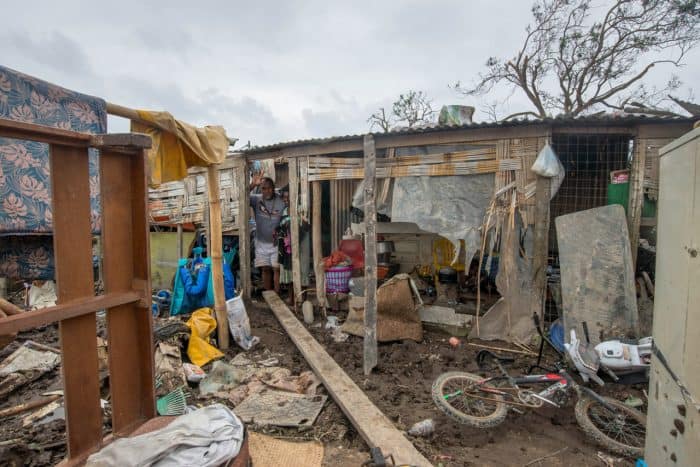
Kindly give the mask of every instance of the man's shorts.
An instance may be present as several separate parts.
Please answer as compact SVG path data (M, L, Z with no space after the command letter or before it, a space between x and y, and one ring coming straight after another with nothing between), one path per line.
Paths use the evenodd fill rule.
M254 243L255 247L255 258L254 263L255 267L264 267L266 266L275 268L279 268L278 259L278 248L272 243L266 243L255 239Z

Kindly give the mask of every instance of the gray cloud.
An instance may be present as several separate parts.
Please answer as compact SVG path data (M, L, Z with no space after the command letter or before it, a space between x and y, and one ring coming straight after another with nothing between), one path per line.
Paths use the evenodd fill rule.
M14 50L16 55L20 55L40 65L65 74L70 73L87 76L94 76L94 72L89 59L83 48L78 42L67 36L63 32L55 30L39 36L31 35L25 32L10 32L0 36L0 40Z

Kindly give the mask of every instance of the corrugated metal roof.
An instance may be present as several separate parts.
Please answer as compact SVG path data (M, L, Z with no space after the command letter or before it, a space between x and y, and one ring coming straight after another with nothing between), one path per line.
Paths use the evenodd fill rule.
M591 126L607 125L622 126L633 124L673 123L691 123L697 120L691 117L630 114L603 114L595 115L574 117L564 116L550 117L542 119L531 119L527 118L496 122L476 122L460 125L448 125L430 124L412 128L402 128L394 129L388 132L370 132L375 136L398 135L410 135L433 132L449 131L471 129L502 128L543 124L550 124L554 126L568 126L572 125ZM363 138L366 133L298 140L283 142L260 146L255 146L241 152L245 154L255 154L303 145L316 145L353 140Z

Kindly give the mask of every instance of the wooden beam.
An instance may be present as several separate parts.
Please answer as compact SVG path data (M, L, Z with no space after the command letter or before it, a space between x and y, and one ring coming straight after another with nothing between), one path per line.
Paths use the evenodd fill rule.
M312 253L316 283L316 295L319 306L325 312L327 305L325 286L325 272L322 263L323 254L322 245L322 191L321 182L316 181L312 183Z
M109 308L140 301L143 298L141 292L129 291L128 292L110 293L99 296L63 302L58 305L15 315L0 319L0 335L4 335L27 330L52 323L93 313Z
M12 138L59 145L66 147L85 148L89 147L91 142L91 135L42 125L27 123L0 118L0 137Z
M365 375L369 375L371 371L377 364L377 338L376 334L377 314L377 269L376 220L377 216L375 198L376 186L376 150L373 135L366 135L364 139L364 196L365 200L364 211L365 235L365 290L364 313L364 337L363 366Z
M100 153L100 183L103 220L103 262L104 284L106 293L117 293L129 291L137 284L147 293L151 291L148 241L146 159L142 149L140 157L125 157L105 146ZM112 416L112 426L114 434L125 434L133 425L142 423L155 416L154 370L152 328L152 317L149 303L137 302L111 307L107 311L107 328Z
M299 210L299 182L298 163L297 159L292 159L288 161L289 179L289 185L290 221L292 249L292 277L295 302L300 298L302 290L300 254Z
M52 144L49 150L52 193L54 255L56 268L58 304L94 296L93 283L91 221L88 158L87 148L76 148ZM77 457L99 447L102 439L102 410L100 404L100 391L96 335L96 320L94 312L60 321L59 328L60 345L63 359L62 376L64 385L68 458ZM32 133L32 139L36 139L36 135Z
M548 258L550 214L550 205L551 179L544 177L538 175L536 183L534 222L533 259L533 269L531 296L531 311L538 314L543 323L544 302L546 295L546 273Z
M250 199L249 178L247 162L244 158L238 158L235 170L238 178L238 191L237 195L239 206L238 231L239 235L239 257L241 288L241 294L246 299L250 298L251 290L251 275L250 262L251 258L250 229L249 225L250 213Z
M489 128L478 128L450 129L403 134L399 133L375 134L375 149L380 149L417 146L491 142L502 139L536 137L540 137L548 133L551 128L550 124L539 123L530 125L504 126ZM363 136L354 136L342 140L326 141L315 143L300 143L296 145L255 149L243 153L248 160L273 159L284 157L288 158L354 152L363 152Z
M359 433L371 448L380 447L384 455L392 454L397 465L407 465L423 467L431 466L430 462L418 452L414 446L370 400L296 318L290 310L273 291L264 291L263 296L279 321L315 373L321 380L330 394L353 424Z
M207 185L209 205L209 216L210 236L208 240L208 255L211 260L213 287L217 325L218 347L222 350L229 349L229 332L223 276L223 265L221 215L221 199L219 175L219 171L216 165L209 165L207 169Z
M629 193L627 214L628 220L628 228L633 264L636 268L638 247L639 243L641 218L644 201L644 184L647 148L647 140L638 138L630 172Z

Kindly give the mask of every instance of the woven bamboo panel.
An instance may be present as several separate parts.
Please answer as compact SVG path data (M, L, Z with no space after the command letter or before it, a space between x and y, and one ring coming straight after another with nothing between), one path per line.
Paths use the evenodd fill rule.
M164 183L157 188L149 189L149 212L152 224L159 225L168 225L182 223L193 223L200 226L205 220L204 210L208 208L206 189L206 178L200 174L189 176L181 181ZM235 229L239 211L236 180L234 169L227 168L219 170L220 184L220 197L222 204L222 230L227 231Z

